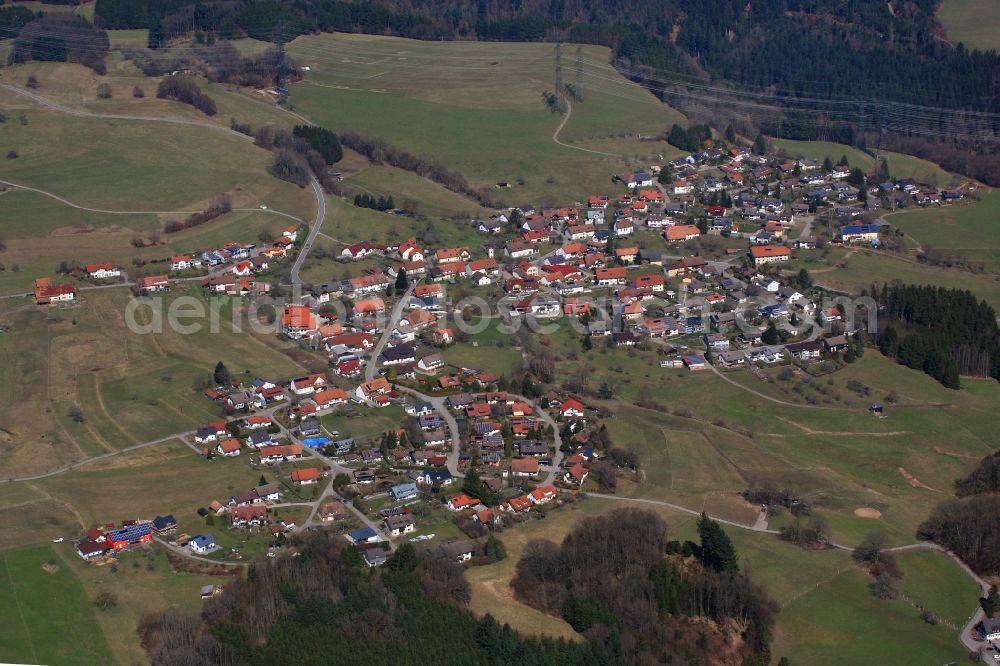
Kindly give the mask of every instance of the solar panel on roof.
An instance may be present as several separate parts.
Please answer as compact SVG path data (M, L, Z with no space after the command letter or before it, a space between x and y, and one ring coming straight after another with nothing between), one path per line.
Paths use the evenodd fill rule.
M121 541L125 541L132 542L138 540L140 537L151 534L151 526L147 523L142 523L111 531L108 535L111 540L116 542Z

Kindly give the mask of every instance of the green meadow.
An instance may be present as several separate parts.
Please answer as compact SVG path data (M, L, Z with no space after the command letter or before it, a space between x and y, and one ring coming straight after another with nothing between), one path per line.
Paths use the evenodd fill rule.
M95 613L79 580L57 557L49 545L0 553L0 616L3 620L4 631L0 633L0 659L16 663L28 661L37 663L90 664L112 659L108 643L94 618ZM47 562L59 563L53 573L46 572L42 567Z
M574 104L571 116L558 138L571 146L558 145L552 138L563 117L548 110L540 96L551 80L552 44L486 44L462 42L435 43L338 34L300 37L290 45L290 52L312 68L303 81L293 86L292 99L297 111L325 126L375 135L417 154L425 154L438 159L481 186L504 180L515 184L510 190L497 190L497 196L516 204L526 200L554 202L585 197L589 192L614 192L610 177L628 165L627 157L644 150L638 136L660 134L683 117L611 70L606 48L584 47L587 64L584 101ZM591 152L573 147L577 141L629 137L628 150Z

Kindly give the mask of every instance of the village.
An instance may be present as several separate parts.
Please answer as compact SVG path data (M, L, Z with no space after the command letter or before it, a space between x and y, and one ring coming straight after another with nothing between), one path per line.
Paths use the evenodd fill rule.
M806 271L782 271L791 262L833 244L878 247L893 232L877 216L881 206L936 205L963 198L965 191L930 191L907 179L870 186L847 166L755 154L744 148L706 150L642 172L614 175L619 194L594 194L584 203L556 208L513 207L471 224L484 239L482 247L423 247L414 237L394 245L365 241L344 245L337 260L362 267L357 276L319 285L294 283L292 298L275 304L274 333L323 358L327 371L296 378L233 379L207 388L204 399L217 403L222 420L206 424L185 438L193 452L216 464L249 464L273 479L229 498L206 497L179 526L172 516L136 519L91 530L77 541L78 555L90 561L106 561L122 550L156 541L179 554L213 560L242 559L241 547L256 533L270 556L286 547L288 534L307 529L334 528L359 549L369 566L379 566L400 541L433 542L442 555L464 561L484 555L484 536L577 499L585 488L607 488L609 475L629 474L630 461L608 440L599 411L565 389L529 397L513 393L500 375L447 363L443 351L468 342L464 306L447 293L455 286L501 295L481 318L498 322L510 334L531 322L566 321L586 351L601 343L606 349L655 348L661 368L724 372L744 366L803 365L856 353L864 326L844 304L813 288ZM299 226L290 226L268 247L233 242L199 254L171 256L167 272L129 281L122 268L103 262L76 271L98 286L82 288L44 278L35 283L38 304L72 303L83 290L111 284L130 286L138 298L195 281L206 295L268 299L274 285L266 279L270 267L309 249ZM394 426L362 437L331 427L333 417L361 422L387 412Z

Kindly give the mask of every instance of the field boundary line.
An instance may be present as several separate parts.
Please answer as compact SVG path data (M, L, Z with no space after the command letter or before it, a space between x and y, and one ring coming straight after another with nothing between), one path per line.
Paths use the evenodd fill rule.
M5 554L3 558L5 569L7 573L7 577L10 583L14 598L15 605L17 606L19 616L32 653L33 661L38 664L39 662L32 635L25 618L23 612L20 602L17 585L11 573L6 556Z

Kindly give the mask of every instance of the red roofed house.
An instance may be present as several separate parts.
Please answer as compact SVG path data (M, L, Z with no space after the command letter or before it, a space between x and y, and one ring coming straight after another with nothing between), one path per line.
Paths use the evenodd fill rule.
M646 202L660 203L664 203L665 198L662 192L657 189L642 189L639 193L639 199Z
M750 254L756 266L777 262L789 261L791 257L791 253L788 247L775 245L765 245L751 247Z
M527 495L533 504L544 504L555 499L557 495L557 491L555 487L551 485L547 485L536 489Z
M453 511L459 511L479 505L481 503L479 499L469 497L463 494L451 498L448 502L448 508Z
M506 505L511 511L516 512L529 511L532 506L531 500L526 496L520 496L510 500Z
M327 409L339 405L347 404L348 400L348 395L344 390L338 387L331 387L331 388L316 392L313 396L313 400L317 405L319 409Z
M177 271L189 269L192 266L191 257L188 255L178 255L171 257L171 270Z
M305 469L292 470L291 479L294 485L298 486L316 484L320 478L320 470L317 468L309 468Z
M114 277L121 277L121 270L117 268L110 262L103 262L105 263L87 264L85 269L89 276L94 279L106 279Z
M663 292L665 285L665 281L662 275L656 274L650 274L652 275L638 276L633 281L633 287L638 290L649 290L655 292Z
M232 507L230 511L231 526L235 527L250 526L260 526L267 522L268 512L268 507L260 504L255 505L239 506Z
M510 472L512 476L519 477L535 477L539 472L539 463L537 458L524 458L520 459L515 459L511 461Z
M595 270L595 283L600 286L612 286L625 284L627 277L627 272L625 268L621 267L613 267L615 268L599 269Z
M582 484L587 477L589 472L581 463L577 463L566 472L563 479L569 484L578 486Z
M444 264L468 261L471 256L470 252L464 248L445 248L437 251L436 254L436 258L439 264Z
M339 376L348 377L354 377L361 374L361 364L359 359L350 359L338 362L334 369Z
M666 229L664 233L664 238L669 242L677 242L690 240L699 237L701 233L698 227L693 225L675 225Z
M41 305L46 305L59 302L66 302L75 300L76 294L76 288L71 284L52 284L51 278L38 278L35 282L35 286L34 293L36 302Z
M239 440L232 438L224 440L217 445L216 450L220 455L227 457L239 456L241 447Z
M391 385L385 377L378 377L371 381L363 383L357 388L355 392L358 398L373 406L387 406L388 400L381 400L378 398L384 398L386 394L392 391Z
M306 336L318 330L319 326L319 319L313 315L309 307L305 306L288 306L284 310L281 322L282 331L291 338L298 339Z
M268 464L282 462L303 457L302 448L299 444L288 444L290 445L270 446L261 448L260 451L261 462Z
M323 373L316 373L291 380L289 388L295 395L308 395L327 386L327 379Z
M576 399L570 398L560 403L560 414L564 417L582 417L584 414L584 405Z

